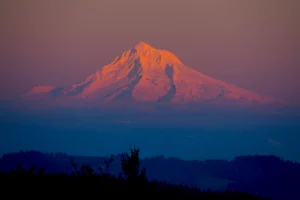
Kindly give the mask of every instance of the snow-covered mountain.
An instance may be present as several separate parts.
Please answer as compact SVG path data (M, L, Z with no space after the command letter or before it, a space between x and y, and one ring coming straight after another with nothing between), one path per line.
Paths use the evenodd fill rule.
M100 69L83 80L67 88L60 88L52 86L38 86L20 97L25 100L46 100L58 102L100 102L123 101L160 102L179 103L183 104L194 103L202 103L206 102L220 104L226 103L249 104L270 104L276 102L272 98L261 95L212 78L184 65L178 58L169 51L157 49L143 42L138 42L133 48L129 49L114 59L111 63L100 68Z

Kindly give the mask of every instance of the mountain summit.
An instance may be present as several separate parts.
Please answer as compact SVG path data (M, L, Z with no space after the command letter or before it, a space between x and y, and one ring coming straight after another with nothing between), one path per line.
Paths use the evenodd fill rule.
M127 50L117 57L109 64L105 65L82 81L73 85L68 88L61 89L50 86L41 86L33 88L33 90L22 96L27 98L29 97L42 99L51 97L55 99L62 99L67 100L69 99L83 101L108 102L116 100L121 101L139 101L158 102L181 103L199 103L203 102L220 103L251 103L267 104L273 102L272 98L256 94L252 92L212 78L184 65L175 55L166 50L157 49L143 42L139 42L132 48Z

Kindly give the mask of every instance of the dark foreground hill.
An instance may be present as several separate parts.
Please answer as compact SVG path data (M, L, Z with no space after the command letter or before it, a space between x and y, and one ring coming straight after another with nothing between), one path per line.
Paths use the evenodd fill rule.
M138 190L156 190L157 188L163 188L168 191L179 190L177 186L173 186L161 183L165 181L171 184L182 185L187 185L204 190L211 189L214 191L231 191L246 192L265 197L270 197L274 200L295 200L299 199L300 177L300 164L290 161L286 161L274 156L242 156L230 161L224 160L186 161L175 158L166 158L162 156L157 156L140 160L140 166L146 168L147 187ZM99 188L99 185L104 184L107 188L102 191L110 191L114 188L127 188L123 185L128 183L122 179L118 179L119 174L123 172L122 163L122 155L116 155L114 161L108 163L109 158L101 157L93 157L77 156L71 157L66 154L61 153L51 154L45 154L34 151L5 154L0 160L0 168L5 172L5 177L17 177L18 180L12 179L12 184L21 183L19 174L7 174L12 168L16 168L18 164L22 165L23 169L29 170L33 165L37 168L45 168L47 173L57 174L55 175L39 176L34 179L30 176L26 179L21 179L27 182L33 182L30 180L37 180L39 184L45 181L47 182L44 187L48 188L62 183L65 188L68 184L75 190L78 180L79 186L81 182L92 188L94 187ZM72 160L79 165L90 166L90 168L101 173L108 173L112 175L105 178L102 176L68 176L65 174L70 174L74 172L74 167L71 163ZM193 194L199 192L198 190L179 187L184 191L193 191ZM66 173L61 175L56 175L61 172ZM117 184L117 186L108 186L111 184ZM94 181L98 182L94 186ZM211 194L220 194L218 193L208 193ZM71 185L76 183L73 187Z
M59 197L64 198L114 198L135 198L168 199L172 198L181 199L207 199L216 200L220 199L243 200L256 200L264 199L247 193L235 192L224 192L202 191L196 188L180 185L172 185L162 182L152 181L148 181L146 177L146 168L140 169L139 150L133 148L129 154L121 154L121 165L122 171L118 176L114 176L108 173L107 169L112 161L112 159L105 161L105 168L99 168L99 173L96 173L94 169L86 165L76 166L78 165L72 161L73 172L69 173L45 173L45 168L37 168L33 166L25 171L20 164L14 169L0 173L1 191L1 195L9 195L10 198L16 197L29 198ZM26 159L26 154L23 154L24 158Z

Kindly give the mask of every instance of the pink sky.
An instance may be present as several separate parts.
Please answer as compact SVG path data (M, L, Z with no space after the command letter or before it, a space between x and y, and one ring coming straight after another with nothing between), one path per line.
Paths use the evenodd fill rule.
M131 47L141 40L155 47L170 50L185 64L203 73L213 77L259 93L300 103L300 72L300 1L296 0L185 0L153 0L149 1L139 0L28 0L1 0L0 6L0 97L6 97L28 91L33 86L43 84L52 84L58 86L66 86L83 79L103 65L110 62L123 51Z

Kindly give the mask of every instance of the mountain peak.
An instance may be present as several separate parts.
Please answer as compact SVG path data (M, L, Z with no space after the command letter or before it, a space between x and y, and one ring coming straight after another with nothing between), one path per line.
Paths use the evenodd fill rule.
M169 51L168 50L155 48L148 44L144 42L137 42L135 46L122 54L122 56L128 57L127 58L132 56L139 59L140 61L143 60L147 62L148 63L153 63L153 62L157 64L161 62L163 62L165 64L182 64L180 60L172 53Z
M138 42L134 47L134 49L139 50L155 50L155 48L154 48L150 45L144 42Z

